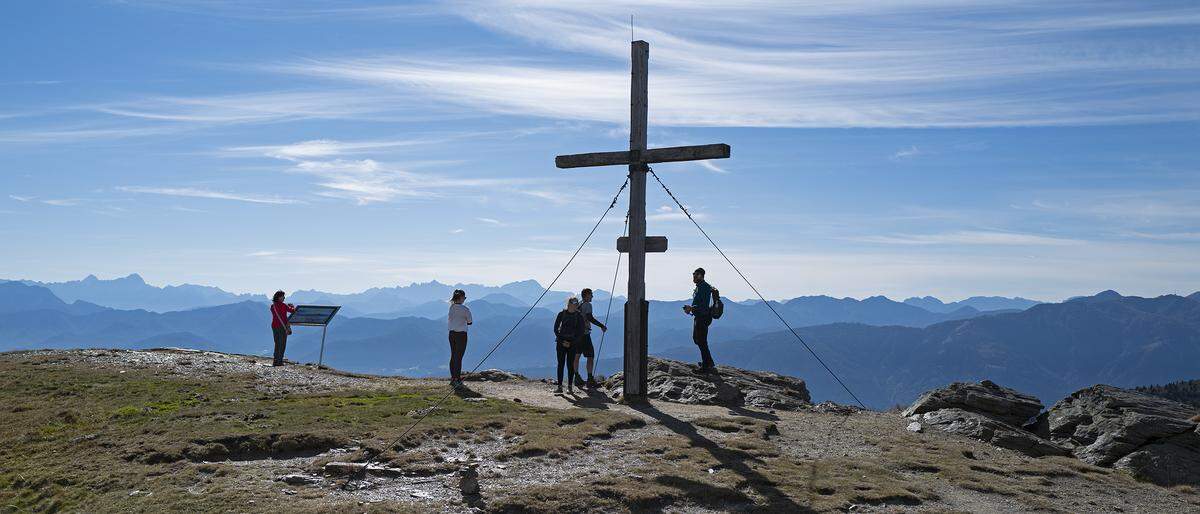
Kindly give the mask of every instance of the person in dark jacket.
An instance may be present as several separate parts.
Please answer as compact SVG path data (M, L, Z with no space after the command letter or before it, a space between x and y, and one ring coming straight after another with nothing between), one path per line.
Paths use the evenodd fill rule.
M274 292L272 304L270 308L272 315L272 329L274 340L274 351L273 366L280 366L284 365L284 356L287 338L291 334L291 330L288 320L289 313L295 313L295 305L288 303L284 303L285 295L283 291Z
M568 377L567 385L569 394L574 394L574 383L576 379L576 371L573 365L575 357L576 346L580 343L584 330L585 321L579 310L579 300L573 296L567 300L565 309L558 314L554 323L554 332L556 340L557 366L557 384L556 393L562 393L563 373L564 365L567 369Z
M699 364L702 371L711 371L715 366L708 344L708 330L713 320L710 309L710 300L713 294L713 289L705 280L705 269L697 268L693 274L693 281L696 285L690 305L684 305L683 310L694 318L693 335L693 341L698 347L701 353L702 360Z

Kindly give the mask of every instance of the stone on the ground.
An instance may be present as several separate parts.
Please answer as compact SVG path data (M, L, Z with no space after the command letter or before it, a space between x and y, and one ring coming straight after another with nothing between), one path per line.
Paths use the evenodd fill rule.
M1162 485L1200 484L1200 428L1190 419L1195 412L1192 407L1166 399L1106 385L1097 385L1074 393L1056 404L1050 410L1047 419L1051 439L1070 449L1076 457L1091 464L1127 469L1136 477Z
M459 471L460 483L459 482L460 490L464 495L476 495L480 493L479 477L476 463L462 467Z
M528 379L524 376L519 374L497 369L488 369L472 373L466 374L463 378L464 381L473 382L485 382L524 381Z
M915 421L908 424L906 428L908 431L918 433L922 432L923 430L921 423Z
M1003 422L975 413L956 408L945 408L922 414L921 419L924 424L951 433L968 437L988 443L998 447L1010 449L1034 457L1070 454L1066 449L1026 431Z
M906 417L916 414L923 414L943 409L953 408L975 413L1019 428L1042 411L1043 405L1037 398L996 384L987 380L976 383L957 382L945 387L926 392L901 414Z
M326 475L337 476L356 475L365 473L368 464L363 463L341 462L331 462L324 465L324 471Z
M651 358L648 363L647 394L650 398L686 404L718 405L731 408L739 408L749 406L785 410L797 410L811 405L811 398L803 380L768 372L751 371L722 366L718 366L715 371L705 373L696 365L667 359ZM617 372L603 386L611 392L621 391L623 385L623 372Z
M288 474L276 479L289 485L307 485L316 483L320 480L310 476L301 474Z

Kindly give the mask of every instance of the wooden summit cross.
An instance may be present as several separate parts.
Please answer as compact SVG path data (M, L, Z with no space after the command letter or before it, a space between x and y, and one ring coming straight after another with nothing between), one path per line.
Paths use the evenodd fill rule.
M628 291L625 309L624 352L624 394L627 400L645 398L647 386L647 325L648 303L645 299L645 252L666 252L668 240L663 236L646 237L646 182L649 163L687 161L730 157L730 147L726 144L719 144L647 149L647 135L648 43L644 41L633 41L632 46L631 108L629 150L557 156L555 161L558 168L628 165L630 185L629 200L629 238L618 238L617 251L629 253Z

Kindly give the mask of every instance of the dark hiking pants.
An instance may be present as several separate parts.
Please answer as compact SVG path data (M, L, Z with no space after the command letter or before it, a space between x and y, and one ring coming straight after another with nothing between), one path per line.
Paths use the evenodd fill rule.
M451 379L455 381L461 381L462 362L467 346L468 339L467 332L449 331L449 342L451 351L451 355L449 364Z
M560 343L556 343L557 357L557 385L561 388L563 381L563 370L565 365L567 369L568 379L568 385L574 385L576 377L576 371L573 366L575 353L573 347L563 347Z
M274 342L274 354L273 365L280 366L284 364L284 357L287 339L288 338L287 329L283 327L272 327Z
M708 339L709 327L712 322L712 318L708 316L700 315L694 317L693 340L700 350L702 359L702 366L707 368L715 365L708 346Z

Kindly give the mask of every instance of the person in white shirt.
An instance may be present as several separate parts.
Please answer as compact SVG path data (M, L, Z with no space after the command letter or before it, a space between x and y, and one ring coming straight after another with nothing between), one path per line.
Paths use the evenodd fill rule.
M453 292L448 314L448 320L449 340L451 355L449 364L451 377L450 384L455 388L460 388L464 386L461 375L463 357L465 353L468 339L467 328L473 321L470 309L464 305L466 297L465 291L460 289Z

